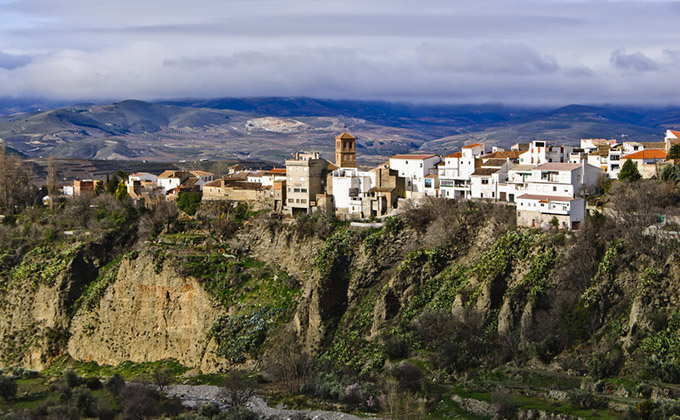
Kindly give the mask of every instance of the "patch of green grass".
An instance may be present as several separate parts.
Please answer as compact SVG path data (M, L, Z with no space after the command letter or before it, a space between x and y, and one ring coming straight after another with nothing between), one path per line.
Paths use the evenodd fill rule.
M121 374L126 380L137 379L144 379L149 377L155 369L159 369L167 370L173 380L177 380L191 369L182 365L174 359L167 359L151 362L145 362L139 363L128 361L123 362L116 366L106 365L100 365L94 362L77 361L67 356L64 356L52 364L49 368L42 372L42 375L56 377L62 375L64 371L71 369L80 376L87 377L108 377L116 373Z
M429 420L445 420L454 419L477 420L485 420L489 417L483 417L469 413L462 409L459 404L447 398L445 398L436 403L434 408L425 418Z

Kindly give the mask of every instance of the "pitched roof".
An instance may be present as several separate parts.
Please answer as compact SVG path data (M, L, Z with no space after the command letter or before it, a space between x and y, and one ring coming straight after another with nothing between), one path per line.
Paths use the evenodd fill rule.
M483 146L483 143L474 143L476 144L466 145L468 146L464 146L461 148L473 148L479 146Z
M458 158L462 157L462 152L460 151L458 152L456 152L445 157L450 158Z
M159 177L157 178L179 178L183 176L188 175L188 173L184 171L167 170L157 176Z
M205 171L199 170L194 170L190 171L191 174L198 177L203 176L209 176L214 175L213 173Z
M571 171L575 169L579 168L583 165L574 163L568 163L553 162L549 163L545 163L536 167L536 169L545 170L567 171Z
M646 149L641 151L640 151L627 155L621 157L622 161L624 159L664 159L665 161L667 155L665 150L652 149Z
M680 131L672 130L667 130L671 132L676 138L680 138Z
M562 196L553 196L533 194L524 194L516 198L518 199L538 200L541 201L550 202L554 201L565 202L563 201L569 202L575 199L574 197Z
M424 177L426 178L437 178L440 176L437 174L430 174L426 176Z
M478 168L470 175L473 176L486 176L491 175L499 171L499 168Z
M482 156L482 158L495 159L507 159L505 158L514 159L519 159L520 155L524 152L518 151L499 151L491 153Z
M131 177L140 177L146 175L153 175L147 172L137 172L132 174L128 176Z
M434 157L436 156L433 154L399 154L391 157L391 159L400 159L405 160L409 159L418 160L423 160Z
M285 175L286 173L286 168L273 168L266 172L266 174L271 174L275 175L276 174Z
M507 162L506 159L497 159L493 158L495 159L489 159L482 163L483 168L484 167L501 167Z
M646 150L661 149L665 149L665 142L642 142L641 144L644 148Z
M353 140L354 140L357 138L346 132L344 132L337 136L336 135L336 139Z
M231 174L227 176L227 179L234 180L243 180L243 181L247 180L247 179L250 174L250 172L241 172L237 173Z

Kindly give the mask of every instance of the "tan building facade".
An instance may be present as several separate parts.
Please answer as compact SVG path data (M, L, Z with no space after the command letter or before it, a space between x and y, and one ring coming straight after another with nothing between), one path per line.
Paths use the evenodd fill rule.
M319 156L319 152L308 153L298 152L295 159L286 160L286 213L293 215L304 213L310 213L317 206L316 199L317 195L325 194L326 182L326 176L328 172L329 162Z

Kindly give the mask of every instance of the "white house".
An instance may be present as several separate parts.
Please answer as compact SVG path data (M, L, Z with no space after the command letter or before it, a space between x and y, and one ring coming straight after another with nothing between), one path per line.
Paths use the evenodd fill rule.
M425 195L431 197L439 197L440 192L439 177L438 173L434 173L426 176L424 182L425 180L424 189Z
M553 227L576 230L580 228L585 219L585 200L582 198L576 198L568 196L555 196L535 194L522 194L516 198L517 206L517 225L521 227L527 227L547 229ZM553 224L557 222L556 226Z
M509 159L488 159L481 164L471 175L471 198L489 199L494 200L506 201L506 192L505 188L501 188L501 184L505 185L507 180L508 170L511 164Z
M263 176L265 172L263 171L257 171L253 172L250 172L247 177L247 182L252 183L257 183L262 184Z
M547 163L529 169L525 167L515 167L510 170L508 185L514 187L513 195L516 203L517 219L518 226L544 228L552 226L552 222L557 221L559 227L571 229L578 229L584 221L585 213L585 200L577 196L586 193L592 193L597 186L604 171L600 168L587 164L563 163Z
M670 129L666 131L666 132L664 140L665 144L665 150L668 154L670 152L670 148L675 145L680 143L680 131L674 130L670 130Z
M539 165L544 163L557 162L568 162L570 156L574 150L574 146L564 145L557 145L553 142L537 140L530 142L529 150L521 154L519 161L519 164L524 165Z
M275 181L286 181L286 168L274 168L262 174L261 179L261 184L264 186L269 186L273 185Z
M166 170L157 177L157 182L158 186L163 188L166 192L178 187L185 181L190 177L190 173L184 171L180 171Z
M153 174L145 172L138 172L140 173L135 173L128 176L128 183L131 184L135 181L140 181L157 182L157 176Z
M440 191L441 196L447 198L467 199L471 198L471 175L481 163L479 160L484 153L484 146L483 142L463 147L461 151L449 155L444 158L444 164L438 167Z
M202 190L204 185L210 182L214 181L214 174L209 172L198 170L193 170L189 172L191 176L197 178L196 184L202 192Z
M398 171L398 175L406 179L406 186L407 198L413 195L424 195L425 187L425 177L432 173L436 173L437 169L437 164L441 161L440 157L433 154L403 154L390 157L390 168Z
M527 186L527 192L531 194L558 196L567 196L574 197L586 193L593 193L599 182L604 170L588 164L558 163L547 163L532 168L532 174Z
M371 189L375 184L375 173L371 171L366 171L353 167L347 167L334 170L331 175L332 192L336 211L336 214L346 217L364 217L362 206L362 199L369 196Z

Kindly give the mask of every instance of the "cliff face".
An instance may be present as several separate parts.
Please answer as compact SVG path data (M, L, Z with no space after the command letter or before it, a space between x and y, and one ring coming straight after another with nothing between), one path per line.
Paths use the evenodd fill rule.
M410 213L399 219L389 219L381 229L352 228L335 223L324 234L270 221L256 221L241 228L226 245L213 243L209 235L199 230L168 243L170 234L105 266L90 251L80 248L55 256L35 271L29 257L4 285L0 312L1 364L43 368L63 353L79 360L113 364L173 358L188 367L211 373L237 365L253 365L267 353L281 347L284 331L293 331L299 346L333 367L353 369L358 372L381 368L390 356L384 343L398 339L413 347L441 354L435 358L443 370L511 360L520 363L547 362L576 357L584 368L586 356L576 354L585 347L589 353L619 349L630 357L642 346L654 348L653 338L675 325L671 319L680 307L680 264L671 244L644 251L601 230L595 235L514 230L507 225L513 213L490 206L452 203ZM451 354L462 355L452 361Z
M25 257L24 262L8 271L0 295L0 363L6 366L21 365L35 369L43 369L60 355L70 333L69 329L70 319L69 309L89 281L97 275L98 258L92 255L98 251L77 244L56 254L44 249L34 250Z
M79 310L71 324L71 337L68 342L67 351L75 359L95 362L102 364L116 365L124 361L143 362L172 358L189 367L197 367L201 365L208 342L206 332L220 313L215 302L203 289L196 279L182 276L167 263L158 271L151 255L144 254L136 259L126 258L121 263L115 279L92 309L84 307Z

